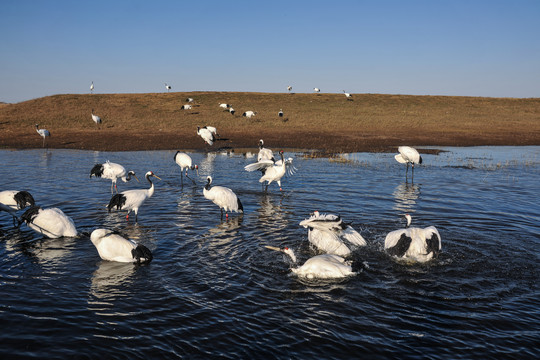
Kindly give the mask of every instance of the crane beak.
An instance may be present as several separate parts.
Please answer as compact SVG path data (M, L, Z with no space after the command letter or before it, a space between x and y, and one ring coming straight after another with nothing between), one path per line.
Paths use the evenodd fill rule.
M271 246L264 246L267 248L271 250L282 252L282 249L277 247Z
M137 179L136 175L133 175L134 178L139 182L140 182L138 178Z
M156 177L157 179L162 180L160 177L154 174L152 176Z

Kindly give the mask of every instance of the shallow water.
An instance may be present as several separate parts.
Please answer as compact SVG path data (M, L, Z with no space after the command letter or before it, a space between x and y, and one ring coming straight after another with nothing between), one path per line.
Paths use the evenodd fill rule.
M0 276L1 358L179 358L343 358L347 357L459 359L480 358L539 358L540 294L538 290L540 227L540 147L479 147L475 148L447 148L438 155L423 155L424 164L415 170L414 183L405 180L405 168L393 160L393 154L349 154L342 163L325 159L305 159L291 152L298 173L283 180L283 193L272 183L267 194L263 192L256 173L247 173L242 168L256 159L238 155L191 153L201 170L195 187L188 180L181 187L179 167L173 162L173 151L115 153L61 150L0 151L0 189L29 190L41 207L59 207L74 220L80 234L101 227L115 229L151 249L155 258L149 265L139 266L102 261L88 237L44 239L24 225L14 230L10 216L0 212ZM315 210L339 214L362 234L369 244L351 256L358 275L340 280L306 280L291 276L288 261L280 254L266 249L263 245L288 246L295 249L300 263L317 253L307 243L307 231L297 224ZM119 191L147 187L143 174L150 169L163 179L155 181L156 192L139 211L138 223L125 220L125 213L107 213L105 206L111 197L109 180L88 178L93 164L109 159L137 172L141 182L118 183ZM400 264L383 252L384 235L404 225L400 214L411 213L416 226L436 225L442 237L443 253L436 259L424 265ZM214 184L232 188L243 202L245 213L221 220L219 209L202 195L206 175L213 175Z

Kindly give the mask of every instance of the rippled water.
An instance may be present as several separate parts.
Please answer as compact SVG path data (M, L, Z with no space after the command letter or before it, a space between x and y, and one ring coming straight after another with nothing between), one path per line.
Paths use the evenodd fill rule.
M480 147L476 148L450 148L438 155L423 155L424 164L416 169L414 183L405 181L405 168L393 160L393 154L350 154L347 162L303 158L291 152L299 172L283 181L283 193L272 183L267 194L262 193L257 173L246 173L242 168L255 159L239 155L192 153L193 160L201 166L197 184L180 186L180 170L173 160L174 151L116 153L61 150L0 151L0 189L29 190L41 207L58 207L74 219L80 233L102 227L116 229L153 250L155 260L146 267L102 261L88 237L44 239L24 225L16 231L9 216L0 212L0 357L35 358L270 358L401 358L461 359L478 358L539 358L540 312L539 272L540 218L540 147ZM307 231L297 224L315 210L338 213L360 231L369 244L351 257L359 274L342 280L308 281L290 275L289 264L282 254L264 249L264 245L293 247L301 263L316 253L307 244ZM119 191L147 186L142 175L150 169L160 176L154 196L140 209L138 223L127 222L123 213L107 213L105 206L110 198L110 181L88 177L92 165L109 159L137 172L142 182L118 183ZM405 212L413 214L413 222L419 226L436 225L442 237L443 251L439 258L422 266L397 263L382 251L385 234L404 225L399 216ZM221 220L218 208L202 196L205 175L213 175L215 185L230 186L243 201L245 214Z

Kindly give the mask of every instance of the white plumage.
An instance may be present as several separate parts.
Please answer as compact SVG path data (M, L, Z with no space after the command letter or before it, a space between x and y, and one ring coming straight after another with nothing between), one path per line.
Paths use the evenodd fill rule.
M180 107L182 108L179 109L184 110L188 110L192 109L192 105L191 104L187 104Z
M265 191L267 191L269 184L274 181L278 183L281 192L281 179L286 173L290 175L294 174L295 170L296 170L292 164L293 159L289 158L285 161L283 154L283 150L279 152L281 160L277 161L269 160L262 160L252 164L245 166L245 170L250 172L257 170L261 170L263 174L259 180L262 184L265 180L267 182Z
M172 87L166 83L165 84L165 88L166 88L168 92L172 89Z
M315 256L309 259L301 266L295 268L291 268L291 271L298 276L310 279L324 279L341 278L357 274L353 270L350 262L339 256L330 254L324 254ZM282 252L288 255L291 259L293 263L296 263L296 257L292 249L286 247L284 248L279 248L271 246L265 246L269 249Z
M46 138L51 136L50 132L46 129L39 129L39 124L37 124L35 125L37 133L43 138L43 148L45 145L45 140Z
M245 112L241 115L247 118L250 118L256 115L258 113L250 110Z
M345 90L343 90L344 95L346 96L347 100L353 100L352 97L353 96L349 93L345 92Z
M91 93L93 93L94 87L94 85L93 80L90 86Z
M283 111L281 108L280 111L278 113L278 117L283 117L284 115Z
M422 164L422 158L417 150L411 147L407 146L399 146L398 149L399 154L395 155L395 159L400 163L405 163L407 167L406 170L406 178L407 176L409 163L411 164L412 170L412 179L414 176L414 164Z
M108 160L102 164L98 164L94 165L90 172L90 177L94 176L98 178L103 178L112 180L111 187L111 193L113 193L113 187L118 193L117 186L117 180L120 179L124 182L130 181L132 176L138 181L134 171L127 171L122 165L115 163L111 162Z
M366 246L367 244L364 238L355 230L349 224L344 222L341 217L333 214L321 214L316 210L311 217L300 222L300 226L308 228L308 240L317 248L327 253L342 256L349 256L356 247Z
M257 158L257 161L268 160L274 161L274 157L273 152L272 150L264 147L264 143L263 139L260 139L259 142L259 150Z
M291 92L292 88L293 87L289 85L288 87L287 85L287 89L289 93Z
M58 208L53 208L43 209L38 206L32 206L21 216L21 222L24 222L33 230L50 238L69 237L77 236L77 230L72 219L66 215Z
M183 152L177 151L174 157L174 159L178 166L180 166L181 170L181 180L183 185L183 172L185 168L185 176L190 179L194 183L196 182L188 176L188 171L189 169L194 170L196 170L198 175L198 165L194 165L190 156L187 154Z
M441 238L439 232L433 225L425 228L409 228L412 219L410 215L406 214L407 223L406 228L393 231L387 234L384 247L389 254L400 259L421 262L425 262L437 257L441 250Z
M125 191L119 194L115 194L111 199L107 207L109 212L114 208L117 210L127 210L126 219L129 219L129 215L131 211L135 211L135 221L139 220L138 219L138 209L147 199L153 195L154 191L154 185L149 177L154 177L160 180L162 179L149 170L145 175L145 177L150 184L150 189L143 189L131 190Z
M96 124L97 125L98 125L102 123L102 119L98 116L93 113L94 109L92 109L91 113L92 119Z
M314 89L313 87L313 91L316 93L320 93L320 89L315 87Z
M197 133L207 144L211 146L215 140L215 136L214 135L207 127L202 127L204 128L197 127Z
M131 263L133 262L142 263L150 262L153 258L150 250L143 245L138 244L119 235L110 230L101 228L93 231L90 236L90 239L96 248L100 257L104 260L111 261Z
M195 102L194 101L194 99L192 98L188 98L185 100L189 103Z
M203 190L204 197L220 207L222 216L224 210L226 213L226 217L228 217L227 211L243 213L243 206L241 202L238 198L236 194L230 189L226 187L220 186L215 186L211 187L212 181L212 177L208 175L207 179L207 183Z
M231 104L223 103L218 103L220 108L224 109L225 110L229 109L232 105Z

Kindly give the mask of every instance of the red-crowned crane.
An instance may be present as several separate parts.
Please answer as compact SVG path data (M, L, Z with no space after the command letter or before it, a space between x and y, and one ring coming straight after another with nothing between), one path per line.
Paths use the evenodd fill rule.
M110 179L112 181L111 186L111 193L113 193L113 187L118 193L117 186L117 180L120 179L124 182L130 181L132 176L138 181L134 171L128 171L121 165L116 163L110 162L108 159L105 163L101 164L95 164L90 173L90 177L94 176L98 178Z
M249 119L257 114L258 113L250 110L245 112L241 115Z
M245 166L245 170L250 172L257 170L261 170L263 174L259 180L262 184L265 180L267 182L265 190L267 192L268 186L271 182L276 181L280 187L280 191L282 191L281 184L281 179L286 173L290 175L294 174L295 170L296 170L292 164L293 159L289 158L285 161L283 154L283 150L279 152L281 160L277 161L269 160L262 160L252 164Z
M308 279L326 279L341 278L354 275L356 274L351 267L351 262L346 260L340 256L329 254L322 254L310 258L302 265L295 268L291 267L291 271L296 275L300 277L304 277ZM294 264L296 263L296 257L292 249L288 248L289 247L280 248L272 246L264 246L268 249L281 252L289 256Z
M281 108L280 111L278 113L278 117L282 118L284 115L283 111Z
M93 231L90 236L90 239L96 248L101 259L111 261L130 263L149 263L153 258L151 251L145 246L141 244L137 244L108 229L99 228Z
M115 194L111 199L107 207L109 212L114 208L117 210L127 210L126 220L127 218L129 221L129 215L131 211L135 211L135 220L137 223L138 217L138 211L140 207L147 199L153 195L154 191L154 185L150 178L154 177L160 180L162 179L156 175L152 171L148 171L145 175L145 177L150 184L150 188L146 189L128 190L118 194Z
M172 87L166 83L165 82L165 87L168 93L172 88Z
M287 90L289 93L289 95L292 89L292 86L288 85L290 86L287 86Z
M206 126L202 128L198 127L197 128L197 133L207 144L211 146L215 140L215 136Z
M267 160L271 160L274 161L274 156L272 150L264 147L264 142L262 138L261 140L260 138L258 148L259 146L259 153L258 151L257 161Z
M102 119L97 115L96 115L93 113L94 109L91 110L91 115L92 119L95 123L95 124L99 126L102 122Z
M46 129L39 129L39 124L37 124L35 125L37 133L43 138L43 143L42 147L45 147L45 142L46 138L50 137L51 136L50 132Z
M332 214L321 214L316 210L311 217L300 222L300 226L308 228L308 240L317 248L327 253L346 257L350 255L353 250L358 247L366 246L367 244L365 240L349 223L345 223L340 216Z
M407 146L399 146L398 149L399 154L395 155L395 159L400 163L405 163L407 167L406 170L406 178L407 178L409 163L411 164L412 170L412 175L411 179L413 180L414 176L414 164L422 164L422 158L417 150L411 147Z
M174 159L177 165L180 166L181 170L181 181L183 186L183 172L185 168L185 176L188 178L195 184L195 181L188 176L188 171L189 169L197 171L197 175L198 175L198 165L194 165L190 156L187 154L183 152L177 151L174 157Z
M320 93L320 89L316 87L312 89L314 90L313 91L318 94Z
M50 238L69 237L73 237L77 236L77 230L72 219L64 213L58 208L53 208L43 209L38 206L33 206L26 210L21 217L19 226L23 221L33 230Z
M185 104L187 105L182 105L180 109L183 110L190 110L192 109L192 105L190 104Z
M34 199L30 193L26 191L10 190L5 190L0 192L0 211L4 211L9 213L13 218L14 222L18 219L16 215L16 210L21 210L27 207L31 207L35 205Z
M93 93L94 88L94 84L92 80L90 87L91 94L92 93Z
M412 220L411 215L407 214L405 216L407 223L405 228L393 231L387 234L384 245L387 252L391 255L403 260L421 262L425 262L437 257L441 250L441 238L439 232L433 225L425 228L409 228Z
M243 213L243 206L240 200L234 192L229 188L221 186L215 186L211 187L212 181L212 177L208 175L207 179L207 183L203 190L203 194L206 199L211 200L215 204L220 207L221 213L222 218L224 210L226 214L226 218L228 218L228 211Z
M351 94L346 92L345 91L344 89L343 92L347 99L348 100L352 101L353 99Z

